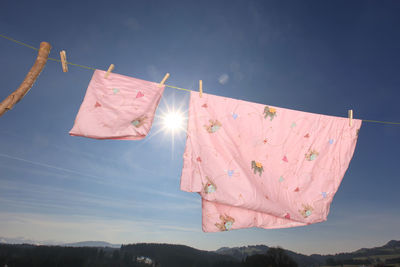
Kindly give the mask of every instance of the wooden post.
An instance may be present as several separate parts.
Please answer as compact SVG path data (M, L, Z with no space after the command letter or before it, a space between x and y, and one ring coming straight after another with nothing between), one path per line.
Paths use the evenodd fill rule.
M50 52L51 46L48 42L41 42L39 51L36 60L34 64L19 87L18 89L17 89L5 99L0 103L0 117L7 111L9 110L26 95L43 69L47 61Z

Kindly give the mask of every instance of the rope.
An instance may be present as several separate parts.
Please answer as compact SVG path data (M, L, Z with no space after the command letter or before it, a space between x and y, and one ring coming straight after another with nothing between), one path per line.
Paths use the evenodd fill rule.
M32 49L38 51L39 49L22 42L16 40L6 36L0 34L0 38L1 37L16 43L27 47ZM97 70L94 68L88 67L86 66L73 63L67 62L67 64L84 68L93 70ZM61 62L61 60L52 58L49 57L48 60L51 60L57 62Z
M364 122L369 122L378 123L387 124L400 125L400 123L396 122L388 122L382 121L368 120L361 120Z
M165 86L176 89L181 90L188 91L189 92L193 91L193 90L182 88L177 87L164 84Z
M0 34L0 37L4 38L11 41L24 46L35 50L38 51L39 49L24 43L11 38ZM383 124L400 125L400 122L390 122L371 120L361 120L364 122L380 123ZM97 70L94 68L90 67L73 63L67 62L67 64L75 66L92 70ZM190 92L194 90L177 87L165 84L166 87L168 87L176 89ZM48 60L51 60L57 62L61 62L61 60L52 58L48 58Z
M95 70L97 69L86 66L73 63L67 62L66 62L67 64L80 67L83 68L89 69L91 70ZM49 57L48 60L56 61L57 62L61 62L61 60L52 58Z
M27 47L38 51L39 49L24 43L11 38L0 34L0 37L2 37L13 42L20 44Z

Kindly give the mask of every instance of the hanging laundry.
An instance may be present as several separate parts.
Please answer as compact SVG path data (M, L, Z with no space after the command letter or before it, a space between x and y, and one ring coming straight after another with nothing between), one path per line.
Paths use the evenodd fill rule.
M77 115L74 125L69 134L73 136L81 136L99 139L115 139L136 140L143 139L149 132L152 124L155 112L165 87L157 83L142 80L114 73L110 73L108 78L104 78L106 71L96 70L95 71L87 89L85 97Z
M181 181L181 191L198 192L202 198L202 226L204 232L212 232L251 227L270 228L282 228L306 225L326 220L332 200L348 167L354 152L362 120L353 120L352 126L349 126L349 119L292 110L206 94L200 98L198 93L191 92L189 108L188 131Z

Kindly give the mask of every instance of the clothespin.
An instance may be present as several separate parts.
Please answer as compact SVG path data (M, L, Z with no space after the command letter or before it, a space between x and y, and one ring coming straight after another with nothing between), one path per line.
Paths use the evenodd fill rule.
M203 90L202 87L202 80L199 80L199 95L201 99L202 97Z
M60 55L62 66L63 72L68 72L68 69L66 57L66 52L67 51L64 50L60 51Z
M113 70L115 66L113 65L115 64L111 64L108 69L104 77L105 78L107 79L109 75Z
M352 126L353 114L353 110L348 110L349 124L351 126Z
M159 85L161 87L163 84L164 86L165 81L169 78L170 74L168 73L166 73L166 74L162 80Z

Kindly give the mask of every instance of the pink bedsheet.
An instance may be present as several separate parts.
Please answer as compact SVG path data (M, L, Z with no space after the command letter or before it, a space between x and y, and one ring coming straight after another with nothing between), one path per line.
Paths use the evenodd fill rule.
M281 228L299 226L320 222L326 220L332 200L348 167L354 152L362 120L353 120L353 125L349 127L349 119L297 111L206 94L201 99L198 93L192 91L189 106L188 134L184 156L184 161L181 179L181 190L200 193L202 200L202 224L204 232L212 232L251 227L272 228Z

